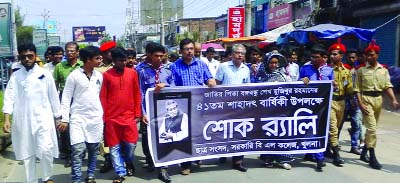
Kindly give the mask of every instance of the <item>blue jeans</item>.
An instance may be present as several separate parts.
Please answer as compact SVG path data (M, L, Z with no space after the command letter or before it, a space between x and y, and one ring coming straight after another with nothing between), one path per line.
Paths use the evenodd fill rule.
M113 166L117 175L120 176L125 176L126 174L126 169L124 163L127 162L133 162L134 157L134 153L136 146L136 144L123 142L121 144L111 147L110 148L110 152Z
M344 113L344 119L349 115L350 115L351 129L350 133L351 139L351 147L358 147L359 144L358 143L362 135L362 113L360 109L351 107L352 108L347 108Z
M72 154L71 156L72 160L71 171L72 181L75 182L80 182L81 180L82 174L81 170L84 153L87 148L88 156L88 162L87 177L94 177L94 173L95 171L98 152L99 147L99 143L87 143L83 142L76 144L72 145Z

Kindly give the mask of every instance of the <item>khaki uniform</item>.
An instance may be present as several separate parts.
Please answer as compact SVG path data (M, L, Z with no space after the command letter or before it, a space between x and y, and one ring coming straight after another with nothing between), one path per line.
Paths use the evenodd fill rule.
M366 128L365 139L365 143L368 148L375 148L377 139L376 134L377 127L379 116L381 111L382 103L382 98L381 93L385 90L394 86L390 83L390 77L387 69L379 64L375 67L369 66L368 64L364 67L362 67L357 70L355 83L354 87L354 91L361 93L362 97L362 102L365 104L369 114L362 114L363 123Z
M332 100L333 98L331 109L330 120L329 141L332 147L338 146L338 139L339 129L341 125L344 113L345 107L345 101L346 95L352 94L353 92L353 88L352 75L350 71L341 64L339 67L335 66L333 66L334 74L334 79L337 84L338 88L334 91Z

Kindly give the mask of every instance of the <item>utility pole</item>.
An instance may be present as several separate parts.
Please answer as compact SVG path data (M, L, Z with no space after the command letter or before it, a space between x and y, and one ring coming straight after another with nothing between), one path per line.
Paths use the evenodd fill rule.
M164 46L165 45L164 34L164 14L163 9L164 11L163 4L163 0L160 0L160 14L161 12L160 18L160 22L161 26L160 27L160 44Z
M252 21L251 16L251 0L246 0L245 3L245 36L251 36L251 19Z
M11 27L12 31L11 29L12 35L12 51L14 56L18 55L17 46L16 27L17 29L16 25L15 18L15 5L14 0L11 0L11 18L12 23Z
M42 14L41 12L41 16L42 16L44 20L43 25L43 29L47 29L47 24L48 18L50 17L49 14L51 12L45 9L44 10Z

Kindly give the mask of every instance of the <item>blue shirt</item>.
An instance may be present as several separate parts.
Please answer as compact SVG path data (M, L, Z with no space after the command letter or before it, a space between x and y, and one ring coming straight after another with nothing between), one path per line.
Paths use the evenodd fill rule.
M202 61L197 58L193 58L192 62L188 65L184 62L182 58L180 58L171 65L170 66L175 83L176 86L203 86L203 84L207 84L207 81L212 78L212 76L207 65Z
M242 63L239 67L236 67L232 61L221 63L216 73L216 75L215 79L219 81L224 85L237 84L250 83L250 71L248 67Z
M155 76L157 71L153 69L149 63L146 63L142 65L140 70L137 70L139 77L140 87L142 99L142 111L145 115L146 108L145 101L145 97L146 91L150 88L154 88L156 84L156 80ZM164 83L168 88L168 86L172 86L174 85L174 81L173 79L171 70L168 69L163 66L161 66L159 73L159 81L160 83Z
M319 69L315 69L312 64L308 65L304 65L301 69L300 71L299 80L300 80L305 77L308 77L310 81L321 80L334 80L334 77L333 68L330 67L326 65L321 66Z

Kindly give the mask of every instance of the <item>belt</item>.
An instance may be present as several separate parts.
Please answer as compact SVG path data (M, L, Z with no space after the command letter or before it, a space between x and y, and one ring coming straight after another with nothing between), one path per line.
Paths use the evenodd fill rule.
M340 96L338 95L333 95L333 98L332 99L336 101L340 101L345 99L345 95Z
M362 94L363 95L375 97L381 96L382 92L380 91L363 91Z

